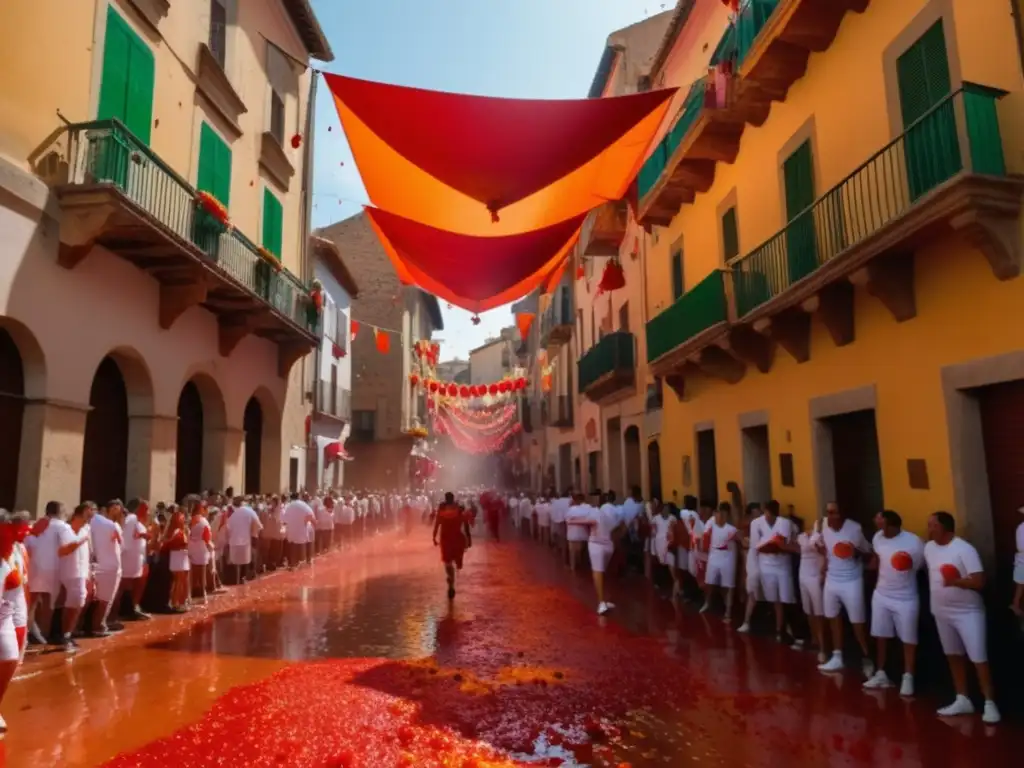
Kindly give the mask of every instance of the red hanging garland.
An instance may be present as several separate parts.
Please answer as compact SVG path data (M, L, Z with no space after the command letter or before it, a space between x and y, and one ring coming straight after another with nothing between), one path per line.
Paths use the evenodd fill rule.
M599 283L598 288L602 293L609 292L623 288L626 283L623 268L617 259L611 259L606 265Z

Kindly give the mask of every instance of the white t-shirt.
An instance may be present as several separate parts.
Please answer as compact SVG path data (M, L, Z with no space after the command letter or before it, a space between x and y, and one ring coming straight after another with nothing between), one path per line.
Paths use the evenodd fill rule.
M50 518L46 529L37 537L28 537L26 541L31 555L31 569L43 572L57 572L59 568L59 558L58 551L61 533L62 529L68 527L66 523L56 518Z
M707 526L713 525L713 520L709 520L705 523L696 513L692 513L693 516L688 518L688 527L690 531L692 549L696 554L699 559L708 560L708 551L704 546L704 534ZM680 518L683 519L683 512L681 512Z
M825 546L828 562L827 579L835 583L862 580L863 576L863 563L861 558L855 555L845 559L835 555L836 545L842 542L846 542L861 553L866 553L870 551L870 545L865 538L860 524L853 520L846 519L838 531L833 530L826 521L822 531L822 539Z
M312 509L302 499L295 499L286 505L282 514L282 521L284 525L288 541L295 543L306 543L307 532L306 527L308 521L313 515Z
M623 517L620 508L610 503L605 503L599 508L588 507L587 518L593 523L590 528L589 541L596 544L613 545L612 533L619 524L623 522Z
M87 523L76 534L68 523L61 523L59 543L60 547L79 541L85 541L71 553L60 558L59 570L62 579L84 579L89 577L90 553L90 543L91 528Z
M887 538L881 530L873 536L872 546L878 558L878 577L875 592L890 598L911 601L918 600L916 574L923 564L923 543L919 537L905 530L891 538ZM897 570L892 564L893 556L901 552L911 556L912 564L909 570L903 571Z
M120 525L97 513L90 526L91 530L91 543L96 560L96 571L103 573L113 573L121 570L121 560L123 541L123 533Z
M122 558L144 556L147 548L147 540L143 537L147 531L146 527L139 521L137 515L133 513L129 513L125 518L123 527Z
M188 551L190 555L198 560L205 557L205 553L209 551L209 544L213 539L211 526L207 517L199 516L198 520L191 526L189 532ZM238 509L234 514L238 515Z
M355 510L350 502L346 502L340 505L339 511L336 514L337 519L340 524L346 525L350 525L354 523L356 516Z
M532 514L534 510L532 502L527 498L523 498L519 503L518 512L521 519L527 520L532 519Z
M315 510L316 522L316 527L320 530L332 530L334 523L334 517L332 509L327 507L325 503L318 503Z
M794 529L791 520L780 515L775 518L774 524L769 524L767 516L759 518L761 534L759 540L759 544L763 544L779 536L787 544L792 542ZM789 552L782 551L780 552L758 552L758 568L762 571L768 571L772 572L785 571L791 566L791 556Z
M262 527L257 514L249 505L235 507L233 513L227 521L228 539L229 546L239 546L251 544L254 530L258 532Z
M751 520L749 530L749 547L746 557L746 565L748 573L757 573L759 554L757 547L765 537L767 526L763 515L759 515Z
M800 548L800 560L799 575L801 579L806 578L820 579L825 559L819 548L821 541L821 532L803 532L798 535L797 542Z
M561 497L554 500L551 505L551 520L553 524L560 524L565 522L567 513L571 503L569 498Z
M582 504L569 506L566 512L567 536L570 541L586 541L589 537L589 510L594 509L591 505L584 503Z
M956 536L947 545L943 546L931 540L924 547L924 557L929 573L931 608L933 615L943 615L984 612L984 605L981 594L975 590L945 585L945 580L941 572L942 566L949 564L957 568L961 579L975 573L984 572L978 551L968 542Z
M1024 567L1024 523L1020 523L1016 529L1016 545L1015 566L1020 567Z
M655 546L660 549L666 549L668 544L668 532L674 522L674 518L670 515L666 514L658 514L653 518L652 525L654 532L654 538Z
M710 538L709 559L719 560L733 558L735 557L738 532L736 528L728 522L720 526L712 519L707 524L711 533Z
M549 527L551 522L551 517L552 505L546 501L542 501L536 505L536 510L538 521L538 525L542 527Z
M641 513L645 510L643 502L638 501L629 496L623 503L621 507L623 519L624 523L628 526L632 526Z

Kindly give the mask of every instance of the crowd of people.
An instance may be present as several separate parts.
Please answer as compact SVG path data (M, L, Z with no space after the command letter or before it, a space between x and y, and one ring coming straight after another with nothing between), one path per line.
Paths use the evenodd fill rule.
M638 487L619 504L613 491L588 497L580 493L514 494L499 500L517 529L554 551L572 571L590 565L600 615L615 609L606 596L605 573L621 571L630 561L652 581L665 585L671 600L698 602L700 613L721 610L725 621L747 634L758 603L771 605L777 639L797 649L817 649L819 669L826 674L844 670L844 640L848 623L860 651L865 690L895 687L887 672L890 643L898 638L902 646L902 671L898 693L912 698L922 608L916 572L926 570L932 619L957 692L953 702L937 710L940 716L972 715L976 709L968 694L968 660L974 668L983 699L982 720L990 725L1000 721L988 660L985 604L981 596L987 578L977 549L957 534L954 516L940 510L928 517L928 542L903 528L901 517L890 509L877 513L871 538L834 503L828 504L823 517L809 526L793 514L783 514L779 502L749 503L744 510L734 510L729 502L714 503L686 495L681 503L643 500ZM1024 525L1018 525L1012 610L1020 616L1024 594ZM875 570L878 579L868 599L864 570Z

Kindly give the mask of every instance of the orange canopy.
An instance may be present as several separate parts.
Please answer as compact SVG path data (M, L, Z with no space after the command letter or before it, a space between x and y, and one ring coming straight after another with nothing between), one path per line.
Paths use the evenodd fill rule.
M432 227L380 209L365 208L366 215L403 283L413 284L453 304L474 312L481 312L520 299L541 285L547 290L559 280L567 262L569 251L576 242L585 214L536 230L518 234L489 237L460 234Z
M645 152L669 107L675 88L610 98L573 100L522 100L453 94L371 82L337 75L324 74L361 176L372 205L437 229L488 237L522 233L564 223L607 201L621 199L642 164Z

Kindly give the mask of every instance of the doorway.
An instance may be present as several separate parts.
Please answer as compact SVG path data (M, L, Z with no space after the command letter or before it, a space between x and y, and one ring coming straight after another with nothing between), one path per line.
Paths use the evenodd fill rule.
M658 440L653 440L648 445L648 468L649 498L663 500L661 478L660 447Z
M573 460L573 488L577 491L582 490L581 462L579 457L575 457Z
M699 430L697 434L698 491L701 502L705 501L717 505L718 493L717 466L714 428Z
M570 443L566 443L559 446L558 451L558 467L556 488L560 491L568 487L573 481L571 476L573 463L572 460L572 447Z
M642 486L641 469L640 433L638 426L632 425L624 431L625 484L622 490L622 497L624 498L632 493L632 488Z
M20 350L11 335L5 329L0 329L0 507L14 510L21 452L21 437L24 412L24 371Z
M771 458L767 425L760 425L741 429L741 445L743 466L744 498L746 503L755 502L764 503L772 498L771 477Z
M623 473L622 469L623 457L623 448L621 423L618 417L608 420L607 429L608 465L609 474L607 481L607 487L602 487L604 491L612 490L621 496L623 492Z
M828 430L831 444L832 466L834 481L834 500L847 517L860 523L868 536L873 529L873 517L884 508L883 485L874 409L866 409L829 417L823 420Z
M204 419L202 399L197 386L192 380L185 384L179 396L177 411L178 415L175 487L175 498L180 502L189 494L200 492L202 483L203 449L204 437Z
M294 492L298 490L299 460L297 457L290 457L289 462L289 489Z
M591 493L595 493L600 487L600 476L599 472L600 464L600 451L593 451L588 454L588 482Z
M243 424L245 448L244 493L253 494L262 492L261 481L262 444L263 438L263 412L259 402L255 397L251 397L247 403L243 417Z
M80 492L80 500L91 500L101 505L112 499L124 499L126 492L129 423L127 385L118 363L108 355L101 362L95 374L90 392L89 404L91 409L87 415L84 438Z

